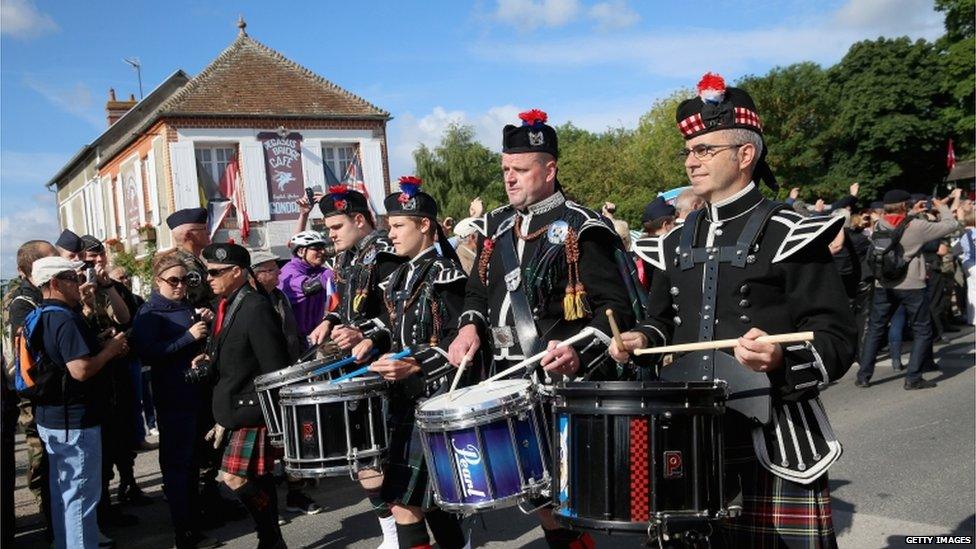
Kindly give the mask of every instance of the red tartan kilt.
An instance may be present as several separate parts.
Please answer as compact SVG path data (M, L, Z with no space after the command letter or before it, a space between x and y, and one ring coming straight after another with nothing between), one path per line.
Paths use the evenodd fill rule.
M266 427L243 428L231 431L223 455L220 470L231 475L243 477L257 477L272 473L275 461L282 457L281 449L271 446Z

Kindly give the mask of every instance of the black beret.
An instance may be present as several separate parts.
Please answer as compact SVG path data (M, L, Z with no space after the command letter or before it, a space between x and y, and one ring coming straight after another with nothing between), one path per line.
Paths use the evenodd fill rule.
M235 265L244 268L250 267L251 263L250 255L247 249L242 246L232 243L215 243L209 245L202 250L202 258L209 263L215 263L229 265Z
M884 205L884 201L872 201L869 206L869 209L874 210L878 209L882 209Z
M319 207L324 217L329 217L335 215L348 215L359 213L369 216L370 212L368 202L365 196L357 191L351 190L345 185L331 185L328 190L328 194L319 201Z
M186 224L207 224L208 213L206 208L189 208L179 210L168 216L166 220L167 225L171 230Z
M883 197L883 203L886 205L910 201L911 195L905 190L895 189L886 192Z
M658 196L645 206L641 220L642 224L650 222L660 218L671 216L675 216L675 208L666 202L662 197Z
M399 180L401 192L392 193L385 198L384 205L388 216L410 216L427 218L437 221L438 207L436 201L432 196L420 191L422 180L414 176L403 176Z
M910 196L910 200L914 203L921 202L929 200L929 196L923 193L912 193Z
M75 233L68 229L62 231L55 243L56 246L73 253L79 253L82 249L82 243L80 237Z
M519 126L506 125L503 130L503 141L502 152L507 154L538 152L547 153L558 159L558 139L555 129L546 124L547 120L547 114L540 110L534 109L518 114L523 123Z
M81 247L82 251L100 252L104 251L104 246L102 242L97 238L91 235L84 235L80 237L81 243Z

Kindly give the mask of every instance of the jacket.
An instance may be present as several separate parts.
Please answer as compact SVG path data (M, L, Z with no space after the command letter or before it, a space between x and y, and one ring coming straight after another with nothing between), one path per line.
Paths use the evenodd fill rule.
M948 208L941 205L938 209L941 221L933 222L918 218L913 218L909 220L900 242L906 257L912 257L905 278L898 282L888 283L877 281L875 285L889 289L906 290L924 289L926 285L926 271L925 260L920 250L926 243L934 239L939 239L959 229L959 224L954 218ZM895 227L883 217L877 222L876 227L892 230Z
M327 290L333 275L331 270L324 267L313 267L298 257L294 257L281 268L278 287L287 297L293 310L299 333L303 340L321 321L326 310Z

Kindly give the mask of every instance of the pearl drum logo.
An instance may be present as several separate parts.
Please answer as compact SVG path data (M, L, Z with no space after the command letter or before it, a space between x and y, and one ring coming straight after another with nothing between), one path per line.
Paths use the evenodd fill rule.
M458 445L458 440L452 437L451 442L453 450L455 465L461 481L462 496L467 500L486 497L485 482L485 472L482 457L478 448L472 443Z
M664 451L664 464L665 468L664 473L664 479L682 478L684 476L683 471L683 461L681 451Z

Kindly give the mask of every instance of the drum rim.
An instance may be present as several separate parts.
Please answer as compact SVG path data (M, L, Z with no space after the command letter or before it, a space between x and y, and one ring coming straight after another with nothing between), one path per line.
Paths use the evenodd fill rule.
M348 396L361 395L372 392L386 393L389 382L378 376L361 377L336 383L329 380L324 380L303 384L296 384L283 388L279 393L279 401L282 402L286 397L290 400L329 396ZM358 388L359 392L355 392Z
M328 358L316 359L303 362L296 364L268 373L257 376L253 379L256 391L262 391L277 388L315 376L307 375L321 367L338 360L329 356Z
M541 399L541 395L529 380L527 390L518 391L471 406L458 407L433 411L424 409L432 403L438 403L449 398L449 393L438 395L427 400L417 406L415 414L417 421L422 421L429 424L450 421L456 419L467 419L470 415L483 416L489 416L495 413L503 413L514 404L521 407L530 408ZM482 384L463 388L468 390L476 388Z

